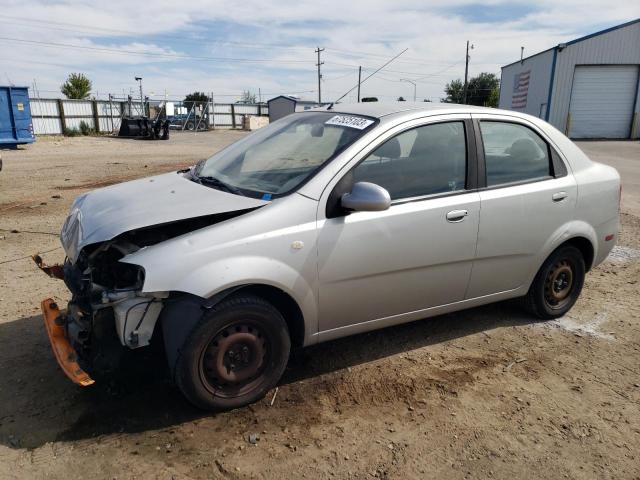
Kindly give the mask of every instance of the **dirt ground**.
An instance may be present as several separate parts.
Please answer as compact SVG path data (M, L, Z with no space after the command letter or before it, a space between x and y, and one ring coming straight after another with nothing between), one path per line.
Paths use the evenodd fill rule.
M189 165L242 136L243 132L218 131L202 134L175 134L167 143L101 138L44 138L17 151L2 152L4 168L0 175L0 478L190 479L227 478L408 478L517 478L640 479L640 191L640 144L636 142L592 142L580 144L594 159L614 164L621 172L625 183L620 244L608 260L589 274L580 300L567 317L549 323L535 322L510 303L495 304L315 346L293 357L271 406L274 392L253 406L222 414L209 415L190 407L168 380L164 360L156 349L136 352L130 370L116 381L82 389L71 384L57 367L39 315L39 300L52 295L64 305L69 295L61 282L45 277L26 256L42 251L47 261L61 261L63 254L56 236L73 198L84 190ZM255 446L247 441L250 433L260 436Z

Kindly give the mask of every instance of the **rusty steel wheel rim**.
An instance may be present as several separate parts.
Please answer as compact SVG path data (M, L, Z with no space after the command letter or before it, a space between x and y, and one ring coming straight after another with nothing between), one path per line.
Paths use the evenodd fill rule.
M204 349L200 361L200 371L203 383L210 392L219 397L235 397L249 392L262 382L269 351L267 339L260 327L248 322L238 322L221 329L211 340Z
M564 259L557 262L551 269L548 274L545 284L545 300L550 307L556 309L563 308L571 299L571 294L573 290L574 282L574 272L572 264L568 260Z

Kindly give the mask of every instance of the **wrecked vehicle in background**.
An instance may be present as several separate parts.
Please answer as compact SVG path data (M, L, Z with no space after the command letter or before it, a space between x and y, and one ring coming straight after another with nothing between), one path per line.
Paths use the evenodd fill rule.
M620 180L616 170L590 161L570 140L541 120L512 112L453 105L367 103L340 105L293 114L259 130L191 168L99 189L76 198L60 236L67 256L64 265L48 267L36 259L46 273L63 279L73 295L64 313L49 299L42 302L45 323L57 358L65 373L79 385L93 384L92 371L113 371L123 348L136 349L152 343L161 328L171 375L188 400L205 409L234 408L257 400L278 383L293 348L510 298L523 297L528 311L541 318L556 318L569 311L579 296L586 271L606 258L617 236Z

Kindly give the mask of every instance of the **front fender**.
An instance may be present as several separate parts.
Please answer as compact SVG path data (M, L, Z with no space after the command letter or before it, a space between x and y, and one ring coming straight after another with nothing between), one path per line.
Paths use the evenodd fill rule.
M177 275L168 265L165 269L156 262L147 264L143 261L134 262L146 270L143 292L156 292L161 284L167 287L167 291L182 292L192 294L202 298L210 298L219 293L234 287L246 285L266 285L278 288L293 298L302 312L305 324L305 330L307 338L318 332L316 288L313 280L309 281L295 269L281 261L266 257L255 256L224 257Z

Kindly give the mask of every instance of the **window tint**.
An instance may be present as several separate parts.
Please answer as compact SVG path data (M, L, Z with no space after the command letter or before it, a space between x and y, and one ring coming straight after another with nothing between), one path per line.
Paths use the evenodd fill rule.
M550 164L547 145L537 134L527 127L511 123L493 122L480 122L485 155L487 186L491 186L540 178L551 175Z
M450 122L429 125L406 131L388 140L374 151L360 164L353 171L355 182L365 181L377 184L388 190L392 200L460 190L465 189L466 163L466 142L463 122Z

